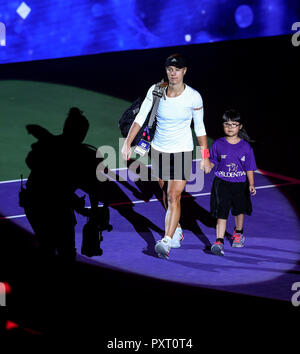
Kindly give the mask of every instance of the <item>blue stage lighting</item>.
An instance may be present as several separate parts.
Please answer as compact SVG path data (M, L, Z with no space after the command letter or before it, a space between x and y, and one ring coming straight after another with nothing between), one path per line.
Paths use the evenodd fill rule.
M18 7L16 11L20 17L24 20L27 18L31 11L31 8L24 2L23 1L19 7Z
M0 22L0 46L6 46L6 28L4 24Z
M254 16L253 17L253 12L250 6L246 5L241 5L236 9L235 14L235 18L236 22L239 27L244 28L248 27L252 24Z
M0 21L6 30L5 43L2 32L0 42L0 63L46 59L84 55L106 52L185 45L226 40L290 34L291 24L300 20L300 0L254 0L250 1L242 0L165 0L161 2L154 0L45 0L0 0Z

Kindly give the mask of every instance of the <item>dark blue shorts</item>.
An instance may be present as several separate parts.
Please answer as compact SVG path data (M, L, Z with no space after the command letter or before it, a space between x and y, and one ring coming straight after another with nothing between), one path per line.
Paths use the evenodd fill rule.
M165 181L170 180L189 180L192 168L192 158L193 152L191 151L186 152L168 153L158 151L151 147L151 154L152 174L156 177L161 179Z
M217 177L215 177L212 188L210 202L210 208L212 216L222 219L227 219L231 210L232 215L236 216L240 214L244 214L251 215L252 211L252 205L250 197L249 184L248 182L228 182L221 179Z

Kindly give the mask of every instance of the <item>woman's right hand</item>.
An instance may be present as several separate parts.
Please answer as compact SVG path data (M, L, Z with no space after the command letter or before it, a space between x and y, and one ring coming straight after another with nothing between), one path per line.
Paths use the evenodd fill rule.
M127 138L124 142L121 152L122 156L124 160L129 160L131 155L131 146L129 145L132 145L128 143Z

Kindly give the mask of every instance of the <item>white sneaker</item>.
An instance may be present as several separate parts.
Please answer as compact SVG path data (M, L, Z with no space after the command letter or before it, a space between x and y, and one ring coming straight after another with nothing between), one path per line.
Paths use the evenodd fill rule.
M181 242L184 238L183 233L181 227L177 227L171 240L171 248L180 248L181 246Z
M171 241L169 237L169 239L165 237L164 238L158 241L157 242L155 246L155 251L158 255L158 257L167 259L169 258L169 254L171 246L170 247Z

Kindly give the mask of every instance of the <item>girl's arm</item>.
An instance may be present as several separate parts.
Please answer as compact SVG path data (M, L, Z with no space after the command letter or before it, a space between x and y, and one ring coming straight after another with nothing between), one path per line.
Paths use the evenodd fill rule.
M254 171L247 171L247 176L249 183L249 188L251 195L255 195L256 194L256 190L254 184Z
M211 146L210 151L210 155L209 160L210 158L211 169L213 169L218 163L218 153L216 148L216 144L214 142Z

